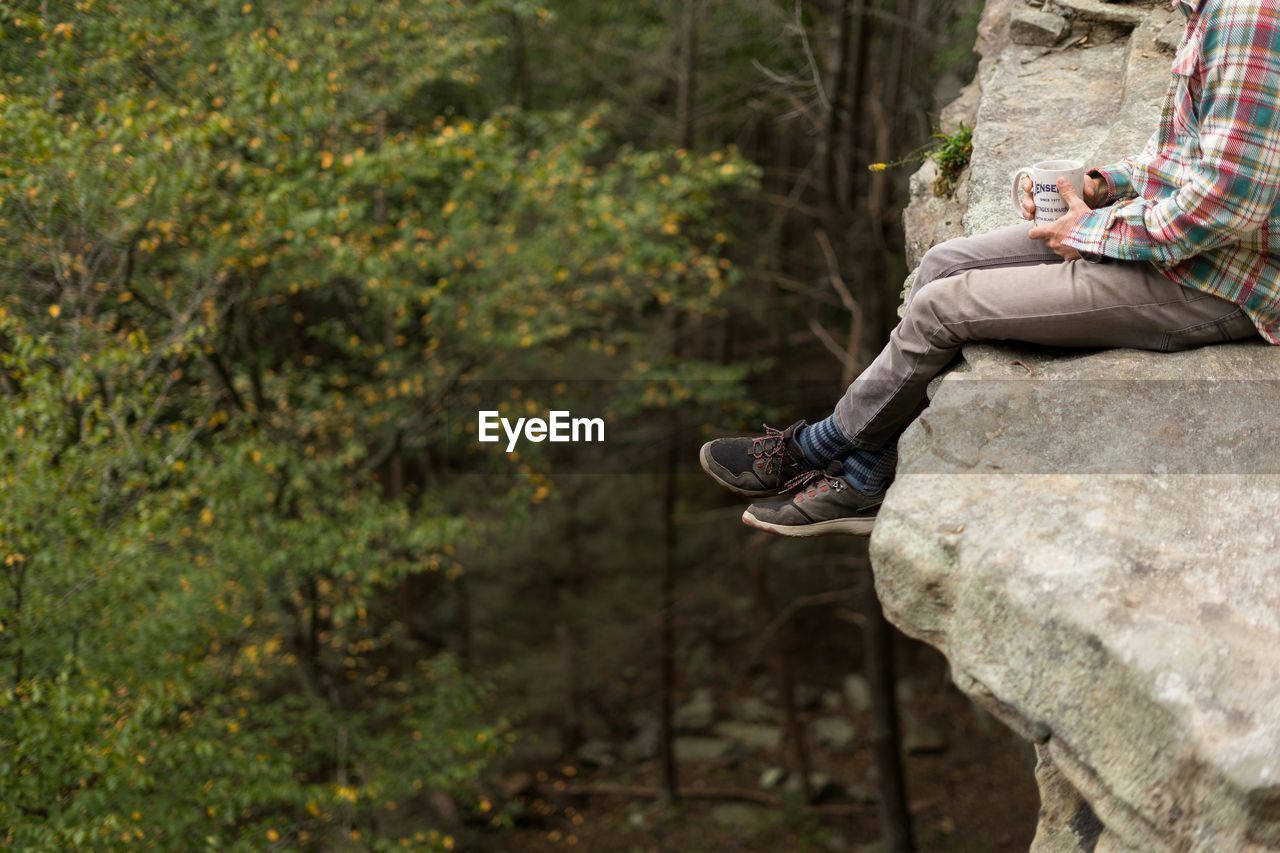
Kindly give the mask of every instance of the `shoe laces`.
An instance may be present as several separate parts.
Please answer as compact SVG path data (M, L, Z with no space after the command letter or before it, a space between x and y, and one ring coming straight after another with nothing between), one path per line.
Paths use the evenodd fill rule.
M833 461L824 469L812 469L801 473L784 484L783 489L787 491L806 492L810 498L816 497L823 483L827 484L832 491L838 492L848 488L848 484L841 475L843 467L839 461Z
M779 430L764 423L765 436L752 438L752 454L755 459L763 459L764 464L763 469L764 473L771 474L782 469L786 462L789 455L788 440L794 432L798 424L794 424L784 430Z

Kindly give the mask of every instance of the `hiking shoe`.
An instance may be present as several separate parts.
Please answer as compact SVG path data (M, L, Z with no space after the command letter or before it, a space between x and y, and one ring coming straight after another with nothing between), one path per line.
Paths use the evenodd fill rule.
M749 526L783 536L809 536L829 534L868 535L872 532L883 495L866 496L852 488L839 474L839 463L833 463L826 471L808 471L786 485L797 490L791 495L781 499L756 503L743 512L742 521Z
M754 497L779 495L785 491L785 484L812 468L795 438L795 434L806 424L802 419L781 431L765 425L764 436L720 438L704 444L700 452L700 462L703 469L721 485L740 495Z

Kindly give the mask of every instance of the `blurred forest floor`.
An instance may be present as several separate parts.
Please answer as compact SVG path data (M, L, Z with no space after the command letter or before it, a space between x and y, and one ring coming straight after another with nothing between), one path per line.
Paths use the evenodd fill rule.
M603 767L585 755L539 756L535 748L527 758L513 762L506 778L512 785L529 787L521 795L523 816L507 838L494 838L492 849L547 851L571 848L606 851L854 851L868 853L880 850L870 750L860 736L868 730L867 713L853 708L841 687L858 652L847 626L816 618L797 624L797 643L824 653L803 663L805 693L815 698L804 713L810 723L838 718L851 721L854 733L852 744L820 746L812 751L813 770L832 781L820 802L835 814L808 814L794 797L783 808L734 799L690 799L672 810L628 795L578 795L574 791L615 785L652 788L658 770L654 761L611 757ZM1032 773L1033 756L1015 735L977 708L948 681L942 656L925 645L903 640L900 661L907 673L902 706L923 730L908 736L907 785L918 849L943 853L1012 853L1027 850L1034 833L1039 802ZM689 789L761 791L761 777L787 764L779 748L746 748L720 761L681 764L681 782ZM731 721L744 700L759 695L726 665L748 651L750 643L729 643L720 649L725 658L723 691L715 694L717 703L728 707L723 719Z

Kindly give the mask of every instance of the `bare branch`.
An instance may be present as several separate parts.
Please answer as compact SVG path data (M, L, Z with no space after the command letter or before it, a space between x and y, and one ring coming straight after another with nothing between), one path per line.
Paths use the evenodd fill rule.
M812 332L819 340L841 363L847 372L856 369L857 360L853 354L848 352L838 344L832 335L815 318L810 318L809 327Z
M825 112L830 112L831 107L830 101L821 77L821 72L808 40L807 30L803 24L802 7L802 0L796 0L795 9L795 22L801 43L812 78L815 91Z
M857 313L859 309L839 270L839 264L832 246L824 229L818 229L815 233L815 237L821 248L828 267L830 283L839 296L842 304L850 313Z

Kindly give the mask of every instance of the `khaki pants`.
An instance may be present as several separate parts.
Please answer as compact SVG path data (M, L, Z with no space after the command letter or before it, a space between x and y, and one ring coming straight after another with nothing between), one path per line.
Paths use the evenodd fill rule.
M838 423L855 446L874 450L894 438L924 408L926 384L944 369L967 341L1004 340L1057 346L1120 347L1172 351L1256 336L1256 327L1234 303L1172 282L1147 262L1090 263L1082 260L1064 262L1041 242L1028 238L1029 223L999 229L983 235L953 239L930 249L921 261L904 316L891 334L888 344L847 390L835 409Z

